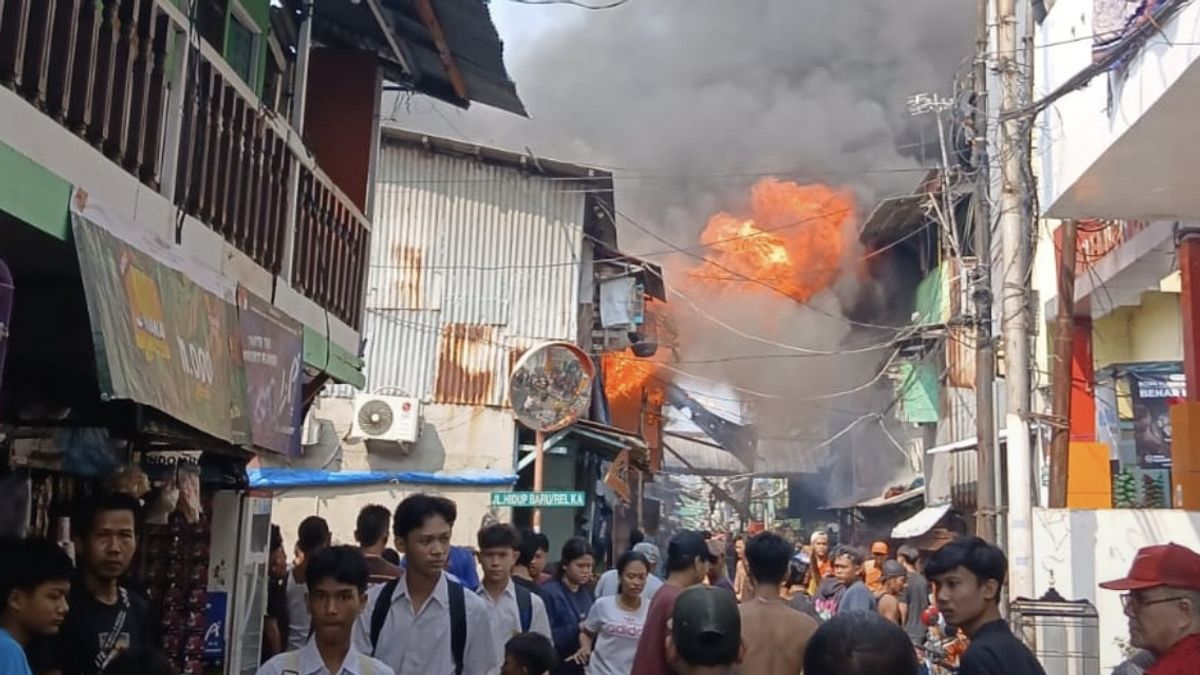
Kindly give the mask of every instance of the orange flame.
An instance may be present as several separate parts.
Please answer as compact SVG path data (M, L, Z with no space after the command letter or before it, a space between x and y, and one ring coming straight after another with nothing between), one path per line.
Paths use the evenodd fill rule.
M752 188L749 217L739 217L723 212L712 216L699 237L705 248L705 261L687 271L686 284L701 287L702 293L741 292L753 291L771 294L773 288L802 303L834 284L845 270L848 241L847 230L853 224L855 206L850 191L819 184L800 185L794 182L765 177ZM629 352L603 355L606 394L614 407L627 406L640 399L642 391L653 382L668 349L668 345L662 344L655 359L638 359ZM653 313L661 344L672 328L663 311Z
M800 185L794 182L768 178L760 181L752 188L750 218L740 218L724 212L712 216L701 235L701 243L708 247L706 261L689 272L689 277L698 281L710 290L746 290L754 288L766 292L773 288L800 302L804 302L832 285L842 273L847 244L846 225L853 220L854 204L850 193L820 184Z

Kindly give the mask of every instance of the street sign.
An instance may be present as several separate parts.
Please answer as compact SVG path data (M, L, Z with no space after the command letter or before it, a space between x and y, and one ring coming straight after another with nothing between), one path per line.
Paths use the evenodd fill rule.
M558 508L581 507L586 506L586 497L583 491L547 491L545 492L492 492L491 497L491 506L496 507L513 507Z

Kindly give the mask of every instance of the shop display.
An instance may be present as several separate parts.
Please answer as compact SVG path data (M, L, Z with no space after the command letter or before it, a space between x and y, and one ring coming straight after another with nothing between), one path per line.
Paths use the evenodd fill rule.
M191 524L180 510L167 514L167 524L147 524L143 536L144 555L141 576L146 582L146 589L162 621L163 648L181 675L200 675L203 671L204 640L208 625L207 611L208 599L207 589L211 524L207 518L201 516Z

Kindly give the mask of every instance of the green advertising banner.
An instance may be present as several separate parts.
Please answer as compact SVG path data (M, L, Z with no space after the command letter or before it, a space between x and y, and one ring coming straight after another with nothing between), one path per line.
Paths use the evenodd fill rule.
M248 429L235 429L235 418L248 425L243 393L234 394L233 374L238 368L230 347L240 351L234 308L230 303L192 282L182 273L163 264L78 213L72 213L72 223L93 332L101 391L107 398L132 400L155 408L213 436L235 443L248 435ZM245 392L240 382L237 391Z

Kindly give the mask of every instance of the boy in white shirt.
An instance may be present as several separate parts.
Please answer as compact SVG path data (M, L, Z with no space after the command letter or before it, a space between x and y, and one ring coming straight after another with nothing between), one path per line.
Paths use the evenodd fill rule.
M366 561L360 550L350 546L337 546L320 550L307 560L305 569L307 588L306 605L312 621L312 636L301 649L280 654L267 661L258 671L258 675L283 675L287 673L303 673L307 675L394 675L393 670L381 662L352 649L352 635L355 623L366 606L369 574Z
M452 529L457 516L457 507L453 501L436 495L414 494L403 500L394 511L393 530L397 550L404 554L407 565L402 577L370 591L367 610L355 625L354 642L356 648L377 658L392 667L397 675L488 675L504 660L493 643L487 605L476 593L449 579L446 569L449 558Z
M515 583L512 578L512 569L516 561L521 537L511 525L498 523L482 528L477 535L480 562L483 570L483 579L477 595L488 605L489 617L493 640L497 654L504 653L504 647L511 638L522 633L533 632L551 638L551 630L547 612L543 600L530 590ZM497 663L492 673L498 675L501 663Z

